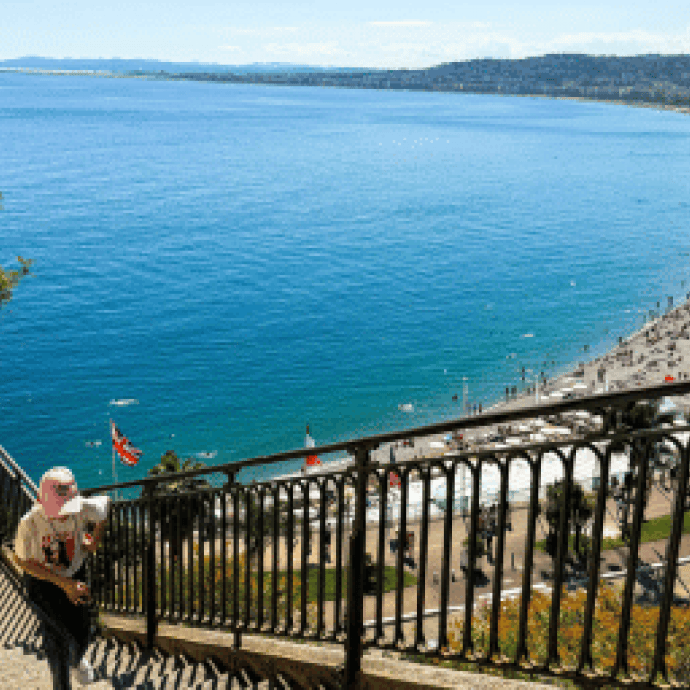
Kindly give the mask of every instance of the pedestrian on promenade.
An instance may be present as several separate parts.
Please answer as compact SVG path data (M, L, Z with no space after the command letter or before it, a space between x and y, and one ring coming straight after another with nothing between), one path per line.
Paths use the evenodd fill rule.
M87 499L79 496L75 479L71 471L65 467L55 467L44 473L39 486L39 498L29 512L20 521L14 543L14 550L19 564L24 572L25 587L29 597L54 620L67 628L76 641L77 649L72 661L78 681L83 685L94 681L94 672L84 655L89 643L90 623L90 591L84 580L86 553L97 551L107 517L110 499L106 497ZM93 535L87 534L88 523L96 524Z

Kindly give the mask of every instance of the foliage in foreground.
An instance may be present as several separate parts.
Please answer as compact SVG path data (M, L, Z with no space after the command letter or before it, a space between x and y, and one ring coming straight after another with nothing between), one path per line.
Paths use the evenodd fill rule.
M641 529L640 544L667 539L669 538L671 531L672 515L663 515L643 522ZM623 547L627 545L622 539L616 538L606 537L602 539L602 551L610 549ZM682 529L682 534L690 534L690 510L685 513ZM535 544L535 549L546 551L546 540L541 540ZM570 535L569 540L570 549L574 548L574 535ZM587 537L581 537L582 543L587 544L591 543L591 539Z
M592 657L595 668L610 674L615 662L622 603L622 594L619 588L602 582L599 588L593 623ZM632 609L628 651L629 671L647 678L651 671L655 647L659 608L655 606L634 605ZM586 599L586 592L582 590L571 593L564 589L558 628L558 650L562 665L573 668L577 665L583 633ZM690 681L690 647L687 643L690 633L690 606L673 606L668 632L666 662L669 673L677 680L687 685ZM546 662L551 605L551 597L542 593L534 593L529 606L527 643L531 661L541 664ZM520 597L502 603L498 627L499 645L502 654L514 659L517 649L520 609ZM489 604L478 608L473 620L472 639L477 653L488 655L491 608ZM453 616L449 622L449 653L462 652L463 618Z
M30 268L32 264L32 260L25 259L20 256L16 258L21 267L15 270L7 270L0 266L0 307L11 299L13 290L22 278L30 273ZM0 193L0 200L2 195Z

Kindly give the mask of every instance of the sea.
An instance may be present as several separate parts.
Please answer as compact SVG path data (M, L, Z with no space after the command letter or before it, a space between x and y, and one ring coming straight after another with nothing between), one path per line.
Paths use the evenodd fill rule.
M549 377L608 350L650 315L685 300L690 290L690 117L674 112L601 103L523 97L230 84L90 76L0 73L0 266L12 268L18 254L34 260L34 270L0 314L0 443L36 482L54 464L71 467L81 488L111 483L110 419L144 453L136 467L117 466L119 481L142 479L168 449L211 466L303 447L307 423L318 445L459 417L467 404L488 406L505 398L506 386L521 389L543 371ZM265 479L298 469L301 460L243 469L239 480Z

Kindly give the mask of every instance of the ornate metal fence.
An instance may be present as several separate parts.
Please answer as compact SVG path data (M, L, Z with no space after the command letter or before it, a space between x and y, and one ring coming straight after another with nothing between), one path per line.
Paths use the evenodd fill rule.
M690 657L682 636L687 603L683 570L690 559L690 544L683 538L688 496L690 426L634 430L621 428L617 411L638 401L690 393L690 382L670 384L467 418L310 449L320 455L345 450L355 461L349 468L243 485L235 479L243 467L274 464L306 456L304 449L209 468L82 490L84 495L137 486L141 497L115 503L109 515L108 540L91 562L94 596L102 609L146 615L148 643L153 645L158 619L229 630L239 648L243 632L343 643L345 650L344 687L356 687L364 647L403 649L410 654L572 679L592 685L662 682L670 678L690 683ZM416 437L540 418L546 419L581 409L604 417L604 428L566 439L498 447L489 445L391 464L374 462L373 451L383 444ZM627 457L629 476L625 491L614 490L611 481L614 458ZM498 479L493 506L481 505L482 477L491 471ZM208 479L210 488L172 492L171 481ZM518 472L528 472L529 488L520 492L521 504L509 504ZM466 507L453 501L459 475L470 488ZM672 468L659 465L661 445L671 450ZM413 495L422 512L411 522L407 509ZM639 643L638 612L644 612L645 649ZM390 472L400 476L400 489L391 487ZM582 468L591 468L592 476L583 481ZM388 507L400 506L393 520ZM545 476L558 482L549 490ZM434 498L444 492L446 503Z

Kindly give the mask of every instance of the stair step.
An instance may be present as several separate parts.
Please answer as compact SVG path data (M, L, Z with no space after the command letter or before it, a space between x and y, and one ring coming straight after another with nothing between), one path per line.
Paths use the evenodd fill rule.
M166 688L175 687L199 690L238 690L243 686L235 679L229 684L227 674L212 675L199 664L189 664L177 657L167 657L154 651L150 656L140 650L132 651L122 644L108 640L100 639L88 648L86 655L91 662L99 677L117 679L116 688L137 688L141 690L152 688ZM262 690L269 689L269 684L266 680L255 687Z
M156 651L147 656L140 650L131 650L120 642L98 638L88 648L86 656L96 671L96 682L87 687L93 690L106 690L130 688L137 690L161 690L171 688L183 688L193 690L239 690L245 686L236 679L229 682L227 674L212 674L200 664L191 664L177 657L173 658ZM0 630L0 690L52 690L52 680L48 662L43 652L43 640L40 630L40 621L13 584L4 564L0 564L0 617L5 623ZM255 687L263 690L269 689L269 681L264 681ZM73 688L82 687L74 681Z
M130 688L137 690L160 690L173 687L186 688L193 690L238 690L243 687L236 679L229 684L227 674L218 676L216 681L200 666L194 666L169 658L142 665L136 662L142 660L142 654L131 655L126 649L100 641L87 650L87 656L96 670L96 682L89 686L93 690L108 690ZM40 650L36 652L26 651L22 646L9 649L0 648L0 689L5 690L15 689L28 690L52 690L53 686L48 661ZM261 690L267 690L270 684L266 681L255 686ZM79 688L79 684L75 681L72 687Z
M35 653L27 652L21 647L10 649L0 648L0 688L8 690L12 689L31 690L52 690L53 686L50 670L47 659L41 652ZM112 690L114 686L110 680L101 680L88 686L94 690ZM78 688L76 681L73 687Z

